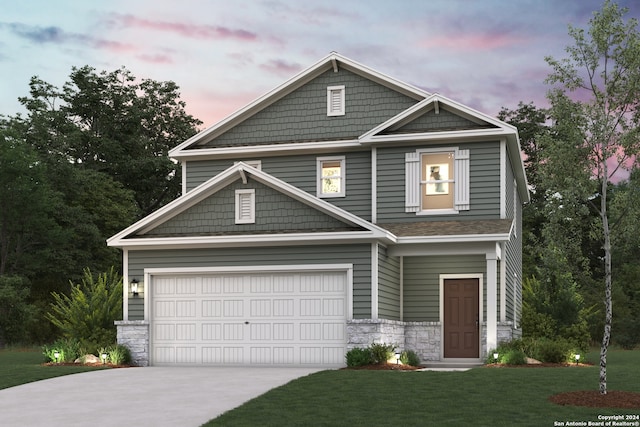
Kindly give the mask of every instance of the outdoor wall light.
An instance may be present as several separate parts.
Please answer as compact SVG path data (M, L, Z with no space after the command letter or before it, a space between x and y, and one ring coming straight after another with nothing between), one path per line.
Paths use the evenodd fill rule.
M581 358L580 354L575 354L575 357L576 365L579 363L580 356Z
M102 363L104 364L106 363L107 355L106 353L102 353L101 355Z
M499 353L493 353L494 363L497 363L498 361Z
M59 362L60 354L60 353L56 351L54 354L55 362L57 363Z
M135 277L130 283L130 288L131 294L135 297L137 297L139 293L139 282Z

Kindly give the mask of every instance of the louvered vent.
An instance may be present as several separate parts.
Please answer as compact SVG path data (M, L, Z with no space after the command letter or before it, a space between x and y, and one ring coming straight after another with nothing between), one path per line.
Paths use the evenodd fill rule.
M345 86L331 86L327 88L327 115L332 116L345 115Z
M255 190L251 189L245 190L236 190L236 224L246 224L255 223Z

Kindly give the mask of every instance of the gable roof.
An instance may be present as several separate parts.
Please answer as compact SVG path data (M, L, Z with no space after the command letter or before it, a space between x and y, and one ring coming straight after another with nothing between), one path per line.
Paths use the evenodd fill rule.
M395 242L395 237L388 231L321 199L315 197L295 187L245 163L239 162L191 191L144 218L107 240L108 246L124 248L160 248L180 246L199 247L234 246L249 244L253 245L304 244L313 242L350 241L367 241L380 240L387 243ZM268 233L221 235L185 236L147 236L149 232L186 211L237 180L247 181L249 178L268 186L292 198L340 221L348 226L356 228L360 231L344 231Z
M361 145L379 145L418 142L422 143L431 141L439 143L446 141L454 142L458 140L465 141L494 140L501 139L506 141L511 162L518 185L518 190L523 201L528 202L530 198L524 166L521 158L518 132L516 127L438 94L432 94L425 99L369 131L359 137ZM437 112L443 109L465 120L471 124L468 128L456 129L444 129L440 128L426 129L408 129L408 125L422 116L431 111Z
M205 144L220 135L304 85L328 70L342 68L394 90L414 99L420 101L429 96L428 92L406 83L402 82L334 52L333 52L269 92L210 127L200 132L169 151L169 156L176 159L187 158L194 154L194 149ZM206 154L206 150L199 149L197 154Z

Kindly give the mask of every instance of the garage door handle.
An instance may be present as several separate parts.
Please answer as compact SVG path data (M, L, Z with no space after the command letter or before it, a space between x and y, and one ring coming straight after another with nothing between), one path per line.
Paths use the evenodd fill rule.
M249 321L247 321L243 322L247 325L249 324Z

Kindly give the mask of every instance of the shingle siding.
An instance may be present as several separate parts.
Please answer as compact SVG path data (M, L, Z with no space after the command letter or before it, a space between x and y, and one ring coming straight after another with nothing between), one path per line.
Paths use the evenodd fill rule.
M356 138L376 126L415 104L416 100L343 69L336 72L329 70L305 85L272 104L210 142L206 147L213 147L243 145L257 145L323 139L349 139ZM345 85L345 114L338 116L327 116L327 86Z
M270 247L207 249L190 249L129 251L129 277L142 280L145 268L220 267L230 267L264 265L342 264L353 263L353 308L354 318L369 318L371 314L371 246L367 243L346 245ZM136 298L129 298L129 320L143 320L144 294Z

